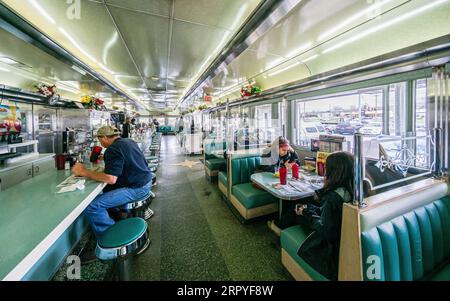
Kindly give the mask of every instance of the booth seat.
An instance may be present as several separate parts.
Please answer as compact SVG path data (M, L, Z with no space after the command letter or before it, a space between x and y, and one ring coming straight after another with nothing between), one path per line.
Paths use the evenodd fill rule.
M168 126L164 125L159 127L159 131L164 135L173 134L175 134L176 130L175 132L175 127L171 126Z
M226 172L220 171L218 174L218 186L220 191L226 196L227 196L227 191L228 183L227 174Z
M205 174L208 179L213 181L217 180L219 171L226 171L226 160L223 158L219 158L211 154L214 151L221 151L225 149L226 145L225 143L219 143L211 142L204 144L204 160Z
M328 279L315 270L299 256L297 253L301 245L305 240L309 234L305 232L301 226L294 226L284 229L281 233L280 239L282 252L281 257L282 263L288 270L296 280L304 280L327 281Z
M377 281L401 281L424 280L450 280L450 197L446 196L427 205L423 206L363 232L361 236L364 280Z
M388 191L365 199L367 206L363 208L347 203L343 205L343 214L339 263L339 280L361 281L368 280L450 280L450 200L448 183L441 180L427 179ZM300 226L294 226L281 231L282 264L296 280L327 280L300 258L296 253L307 236Z
M260 166L260 156L253 156L251 157L240 157L231 159L230 171L231 179L229 179L231 188L230 202L244 219L244 220L248 220L273 213L278 211L278 200L266 191L257 188L252 185L250 177Z

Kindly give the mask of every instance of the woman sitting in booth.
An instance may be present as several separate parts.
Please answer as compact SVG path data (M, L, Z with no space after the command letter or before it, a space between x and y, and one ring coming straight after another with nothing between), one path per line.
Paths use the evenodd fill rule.
M338 276L339 253L340 245L342 216L343 204L353 200L354 185L354 158L352 154L344 152L335 152L328 156L326 160L326 171L324 188L316 191L315 200L321 206L317 206L310 204L296 206L295 211L298 223L311 233L299 248L298 255L317 271L330 280L337 280Z
M261 170L268 172L277 172L277 170L281 165L285 165L289 171L295 163L300 166L299 161L298 155L290 145L288 140L285 138L280 136L273 141L267 148L263 150L261 157Z

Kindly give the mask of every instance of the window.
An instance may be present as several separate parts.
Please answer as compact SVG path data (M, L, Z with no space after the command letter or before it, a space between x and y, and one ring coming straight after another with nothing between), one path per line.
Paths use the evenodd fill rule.
M168 124L166 125L170 126L175 127L176 123L176 118L174 117L168 117Z
M345 137L345 142L344 149L351 150L353 142L353 135L358 131L368 136L378 136L382 134L383 100L383 89L377 87L359 91L349 92L327 96L312 100L304 100L297 102L296 131L296 144L303 146L310 146L311 139L318 139L320 135L327 134L340 135Z
M258 132L257 136L260 143L270 143L274 140L276 135L278 135L277 124L278 126L278 120L272 120L272 104L267 104L269 105L264 105L255 107L256 131Z

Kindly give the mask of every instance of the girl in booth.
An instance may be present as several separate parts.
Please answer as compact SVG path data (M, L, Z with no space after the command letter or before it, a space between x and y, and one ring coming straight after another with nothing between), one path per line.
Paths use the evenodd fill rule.
M341 233L342 213L344 203L352 201L354 192L354 158L352 154L345 152L335 152L328 156L326 160L326 171L324 188L317 190L314 199L320 206L316 206L311 204L296 206L295 211L298 223L306 230L311 233L299 248L298 255L317 271L330 280L337 280L338 274L339 253Z
M263 150L261 157L261 170L268 172L276 172L276 168L282 165L286 166L288 170L292 168L293 164L295 163L300 166L298 155L290 145L288 140L285 138L280 136L274 140L270 146Z

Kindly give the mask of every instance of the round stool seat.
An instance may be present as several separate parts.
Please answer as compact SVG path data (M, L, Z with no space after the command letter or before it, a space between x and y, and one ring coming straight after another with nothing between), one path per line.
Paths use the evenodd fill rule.
M109 260L129 255L141 249L149 243L148 230L148 225L143 218L130 218L116 223L107 230L104 233L97 242L96 255L100 260Z
M148 194L141 198L137 200L132 201L126 204L121 207L122 209L129 210L138 209L148 204L150 204L154 197L154 194L150 191Z
M158 167L158 164L154 163L149 163L148 166L151 172L156 172Z

